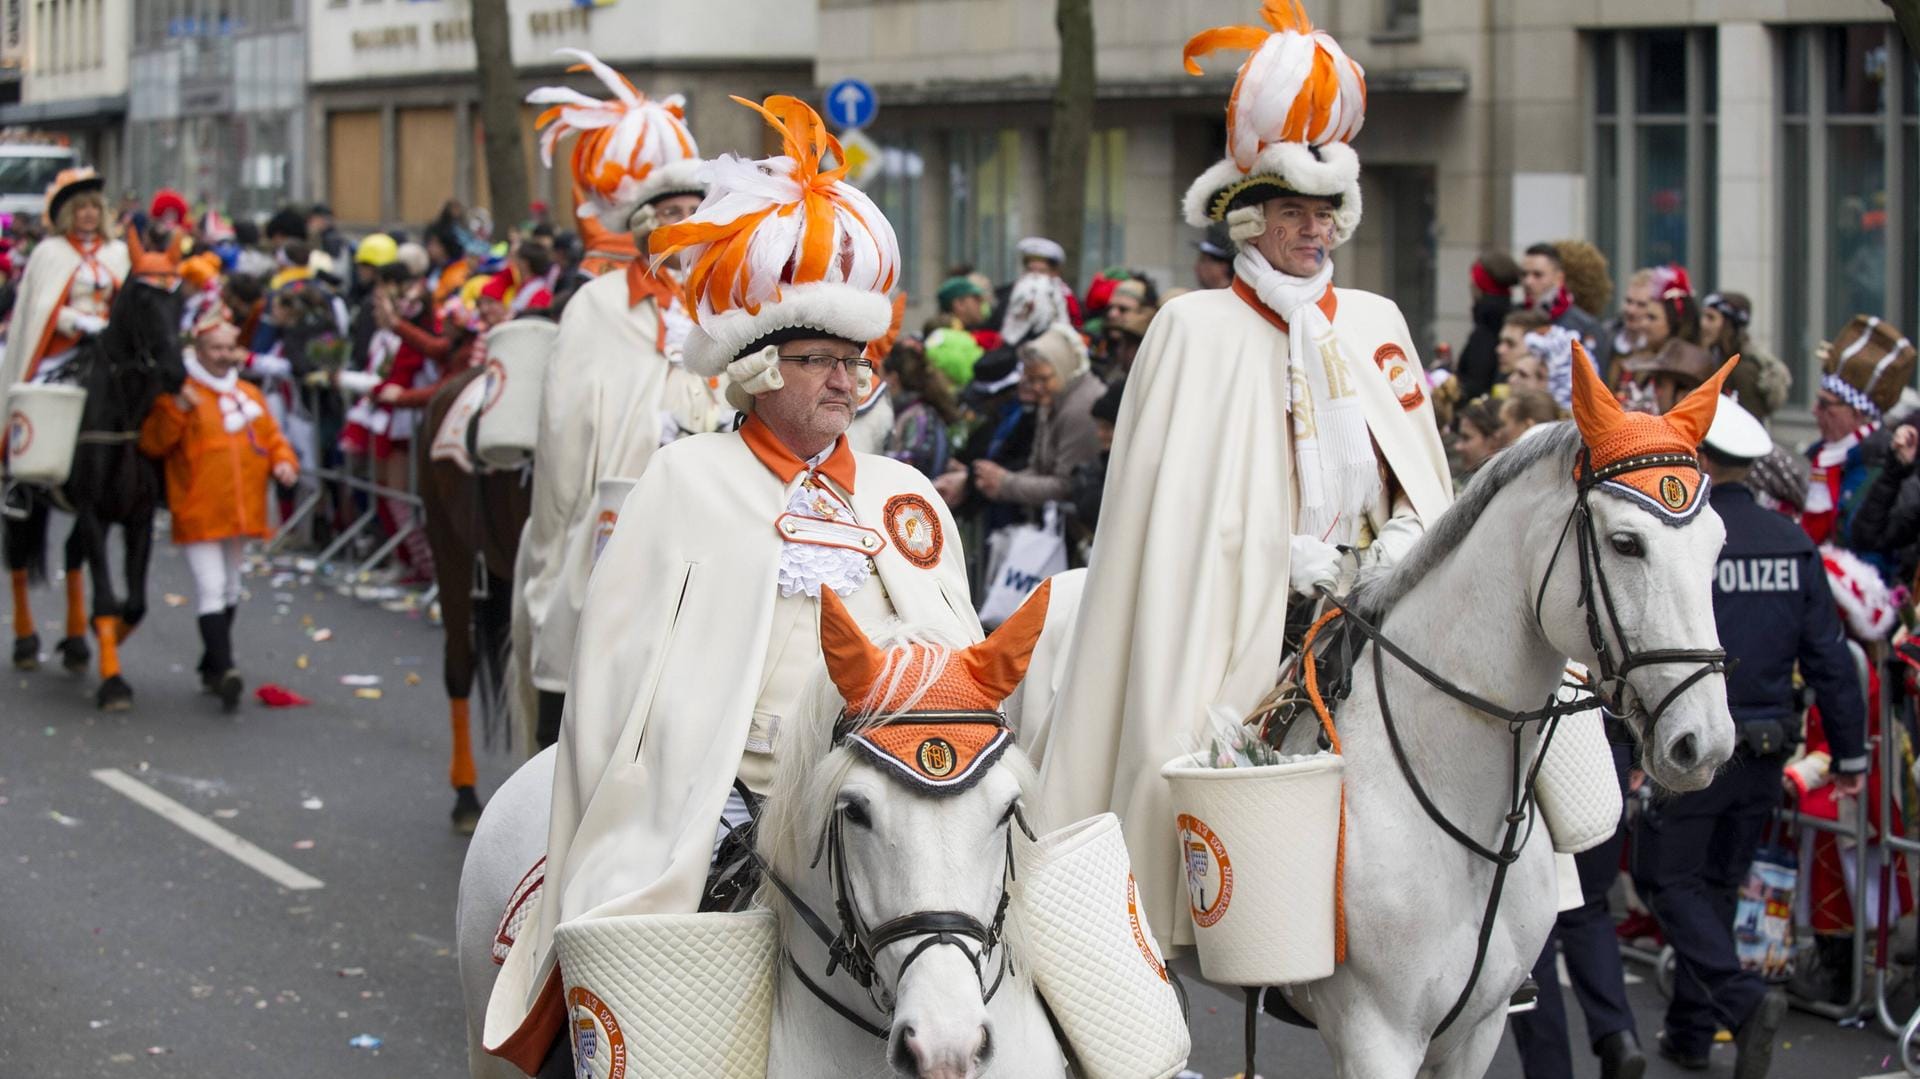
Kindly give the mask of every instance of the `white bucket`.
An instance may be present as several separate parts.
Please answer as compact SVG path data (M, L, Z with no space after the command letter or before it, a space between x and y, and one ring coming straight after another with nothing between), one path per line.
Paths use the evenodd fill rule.
M7 458L10 477L19 482L52 486L64 483L69 476L87 395L83 388L61 384L19 384L12 387L8 396Z
M1321 754L1288 763L1250 768L1211 768L1197 765L1190 754L1173 759L1160 770L1170 785L1201 968L1209 982L1258 987L1300 983L1330 976L1335 968L1335 885L1343 760L1336 754Z
M516 468L528 462L535 450L539 432L544 379L557 326L543 319L520 319L501 324L488 332L485 338L487 390L476 437L477 454L483 464L493 468Z
M681 1076L709 1079L766 1079L771 1029L778 936L774 913L766 911L586 918L559 925L554 939L564 980L567 1015L565 1033L573 1050L576 1076L598 1079Z
M1050 833L1031 843L1015 838L1015 896L1027 943L1027 963L1035 982L1057 1018L1086 1079L1165 1079L1183 1069L1191 1047L1187 1023L1139 902L1118 816L1107 812Z
M597 482L592 520L592 564L596 564L617 523L620 510L637 481L627 477L603 478Z
M1613 836L1622 818L1623 803L1611 749L1599 709L1562 717L1541 763L1535 791L1555 851L1570 855L1596 847Z

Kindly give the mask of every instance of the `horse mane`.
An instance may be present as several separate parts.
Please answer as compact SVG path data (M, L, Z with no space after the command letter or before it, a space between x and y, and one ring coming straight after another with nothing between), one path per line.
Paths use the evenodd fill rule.
M1463 544L1485 510L1497 495L1544 460L1563 463L1562 473L1570 478L1574 454L1582 443L1579 431L1571 421L1561 421L1542 427L1491 458L1441 517L1430 525L1411 551L1396 565L1363 573L1354 593L1352 605L1357 613L1377 625L1406 595Z

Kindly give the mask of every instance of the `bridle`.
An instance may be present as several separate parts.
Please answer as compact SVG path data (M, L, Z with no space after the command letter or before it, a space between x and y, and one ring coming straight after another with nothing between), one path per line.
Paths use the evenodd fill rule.
M844 849L842 808L833 809L816 843L810 867L818 869L824 857L833 887L835 924L832 928L755 851L751 856L800 921L828 951L824 978L832 978L838 969L865 992L876 1011L890 1019L896 1003L892 987L881 984L877 968L878 958L888 947L917 940L903 958L894 979L896 985L913 963L935 947L953 946L967 959L979 980L983 1002L990 1002L1004 983L1010 967L1008 949L1004 947L1004 924L1011 900L1009 885L1015 879L1012 827L1016 823L1030 841L1035 836L1016 800L1000 823L1005 829L1005 850L1000 893L990 922L985 923L968 912L953 910L917 910L870 925L862 914ZM890 1036L889 1030L842 1004L804 971L789 949L783 959L799 981L819 1001L863 1031L884 1041ZM1005 728L1005 717L997 713L940 713L912 712L887 722L991 722ZM844 714L835 727L833 747L840 747L861 725ZM995 968L990 983L987 972L989 961Z
M1579 605L1584 608L1589 638L1598 660L1598 681L1592 685L1562 683L1543 706L1529 710L1512 710L1468 691L1422 664L1323 586L1319 594L1338 612L1343 630L1373 643L1373 674L1383 725L1397 765L1420 806L1434 824L1473 855L1494 865L1494 876L1477 935L1476 955L1466 984L1429 1039L1441 1036L1463 1012L1482 972L1507 874L1534 832L1538 775L1561 718L1601 707L1619 717L1644 715L1641 742L1651 745L1657 722L1684 692L1712 674L1724 674L1729 667L1724 649L1633 649L1620 622L1617 603L1600 559L1597 528L1589 501L1593 492L1610 479L1641 469L1699 465L1690 455L1662 453L1634 456L1595 470L1584 447L1576 462L1577 495L1536 592L1534 616L1540 626L1545 597L1569 535L1575 535L1580 576ZM1509 797L1503 835L1497 849L1478 842L1445 816L1416 775L1393 716L1384 676L1387 655L1444 695L1507 725L1511 744ZM1686 663L1700 665L1648 711L1635 693L1629 706L1627 674L1642 667ZM1532 723L1541 725L1539 742L1530 765L1524 760L1524 732ZM1608 643L1599 608L1603 603L1619 654Z
M1589 500L1594 489L1619 476L1648 468L1698 467L1698 460L1689 454L1659 453L1627 458L1595 470L1588 449L1581 449L1577 463L1578 493L1535 598L1534 616L1540 623L1546 590L1569 532L1576 537L1581 574L1579 604L1584 608L1589 641L1598 659L1597 697L1607 710L1623 721L1637 715L1643 717L1642 744L1653 744L1658 720L1688 690L1710 675L1727 673L1730 668L1724 649L1633 649L1620 622L1617 603L1599 557L1599 538ZM1690 663L1699 665L1648 711L1636 690L1629 699L1627 675L1643 667ZM1610 627L1620 649L1617 657L1604 629ZM1704 475L1697 499L1706 499ZM1606 624L1603 628L1600 607L1605 606Z

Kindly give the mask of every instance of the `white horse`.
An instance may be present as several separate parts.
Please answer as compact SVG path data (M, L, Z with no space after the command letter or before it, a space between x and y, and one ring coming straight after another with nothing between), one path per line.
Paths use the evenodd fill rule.
M1515 712L1541 708L1559 685L1569 656L1600 672L1584 599L1598 603L1598 623L1630 707L1626 717L1644 746L1645 768L1660 785L1675 790L1700 789L1733 751L1734 732L1722 676L1710 653L1718 647L1710 588L1725 529L1709 507L1681 526L1608 492L1583 497L1593 527L1583 542L1572 475L1582 436L1569 422L1533 434L1493 459L1401 565L1358 589L1352 609L1429 671L1480 698ZM1332 977L1285 990L1296 1009L1316 1021L1342 1079L1461 1079L1483 1075L1499 1043L1509 1001L1540 954L1556 913L1556 876L1546 830L1522 826L1485 949L1484 963L1454 1021L1436 1036L1470 980L1497 867L1445 833L1418 801L1389 740L1382 698L1411 768L1441 815L1478 844L1497 852L1507 834L1514 741L1509 725L1448 695L1403 663L1368 643L1354 665L1354 689L1336 716L1344 751L1347 819L1344 882L1348 953ZM1540 734L1538 723L1522 726L1517 748L1523 763L1533 759ZM1307 749L1319 726L1303 720L1288 734L1289 751Z
M1034 770L1020 749L1010 745L973 785L958 793L926 794L847 747L834 731L846 702L830 681L822 680L800 721L783 724L777 737L782 770L758 825L758 850L770 870L830 931L870 935L904 919L960 915L989 930L1005 914L1004 936L990 949L962 931L932 947L928 928L874 946L872 986L862 989L843 968L827 977L828 949L777 885L764 885L760 897L778 913L782 943L791 959L780 966L768 1077L897 1075L927 1079L1050 1079L1067 1075L1065 1062L1033 984L1016 958L1020 937L1017 906L1006 908L1012 828L1025 825L1019 807L1034 783ZM910 711L863 718L864 729L915 719ZM834 913L841 895L851 903L852 923L841 924ZM835 860L845 867L844 886L837 891L832 871ZM909 638L889 641L896 662ZM959 659L938 648L940 666ZM939 675L929 670L921 688Z
M838 928L830 860L814 856L829 821L839 820L833 855L845 869L846 891L862 930L911 914L963 915L981 926L994 926L1008 877L1009 829L1015 826L1014 807L1033 783L1033 770L1019 749L1010 747L965 791L934 796L910 790L836 741L833 731L844 702L831 681L821 678L808 712L780 726L778 754L783 766L757 827L761 857L804 904ZM995 947L981 951L971 938L958 947L934 946L907 960L933 933L915 933L876 947L871 991L852 982L844 968L827 975L827 950L775 887L764 886L760 898L778 912L784 954L778 982L768 1072L770 1079L894 1074L922 1079L1046 1079L1066 1076L1065 1061L1031 982L1011 960L1020 940L1017 918L1010 913ZM497 968L492 951L509 898L545 850L555 750L549 748L524 765L492 796L473 837L462 873L457 913L457 950L468 1023L470 1073L474 1079L521 1079L517 1068L484 1052L480 1038ZM802 975L846 1011L839 1013L801 981Z
M483 1032L488 1003L500 967L494 952L497 934L514 892L545 855L550 815L550 803L557 750L550 746L519 767L489 800L471 839L462 870L456 908L456 954L468 1027L468 1056L471 1079L526 1079L515 1066L484 1051Z

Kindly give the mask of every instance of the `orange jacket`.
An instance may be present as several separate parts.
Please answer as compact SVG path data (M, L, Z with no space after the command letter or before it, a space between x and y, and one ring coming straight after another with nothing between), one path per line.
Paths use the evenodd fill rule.
M163 458L174 543L181 544L243 536L262 537L269 535L266 507L271 468L282 461L297 465L296 455L269 412L259 389L244 381L237 382L238 392L249 396L261 411L251 424L232 434L225 429L216 391L189 379L187 385L195 399L191 413L182 409L174 395L159 396L141 429L139 449L152 457Z

